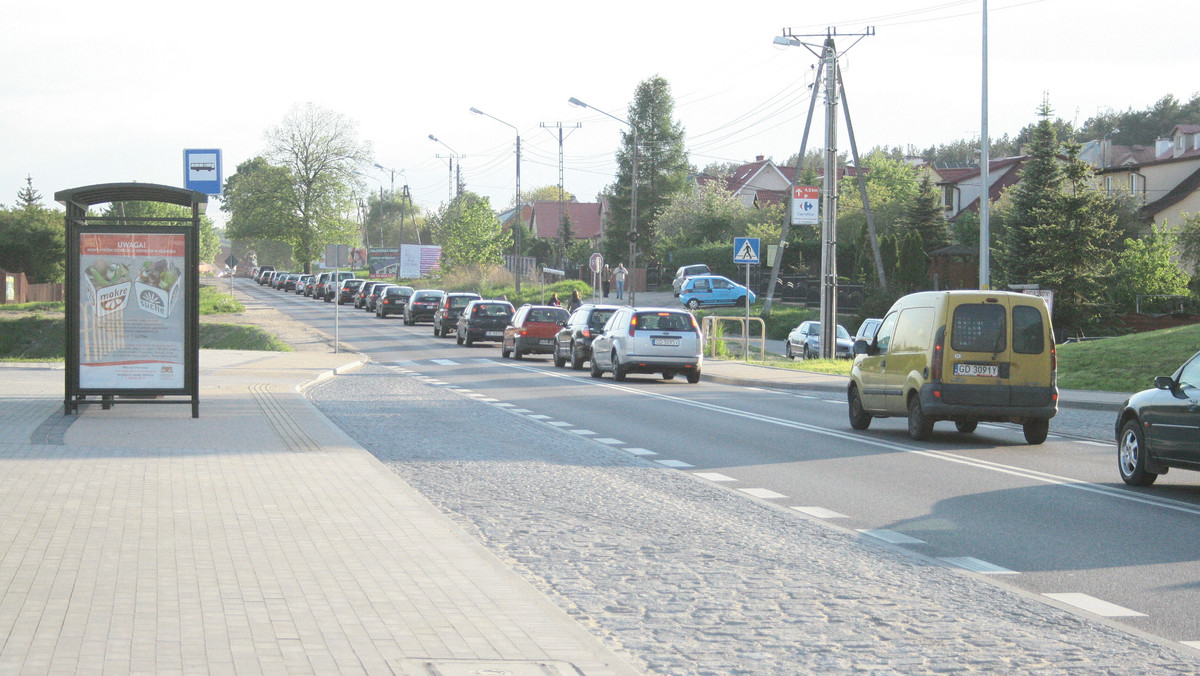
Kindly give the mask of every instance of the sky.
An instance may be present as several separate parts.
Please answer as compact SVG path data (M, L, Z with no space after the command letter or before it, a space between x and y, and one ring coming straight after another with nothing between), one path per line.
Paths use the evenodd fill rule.
M806 49L772 44L787 29L816 46L834 29L858 149L887 146L923 148L981 134L982 0L863 0L819 3L767 0L749 3L645 2L564 3L539 0L430 2L205 0L200 2L43 0L0 5L0 204L13 204L28 175L49 207L56 191L94 184L133 181L182 186L184 149L220 148L226 179L239 164L264 152L266 134L298 106L311 103L344 115L384 169L364 168L361 190L409 186L416 203L432 211L448 199L450 184L446 156L456 153L466 188L488 197L497 210L512 204L515 186L515 136L522 138L521 188L557 185L559 177L558 123L562 123L565 189L588 202L613 181L622 124L602 114L567 104L571 96L623 119L638 83L658 75L669 81L693 166L749 162L762 155L781 162L800 149L816 57ZM1080 124L1100 112L1145 109L1169 93L1184 102L1200 89L1200 51L1194 43L1195 0L988 0L988 112L990 136L1013 135L1033 121L1044 98L1060 118ZM809 147L823 144L824 126L819 104ZM838 116L839 149L849 148L844 121ZM212 199L208 213L222 223L218 199ZM472 106L504 122L472 114Z

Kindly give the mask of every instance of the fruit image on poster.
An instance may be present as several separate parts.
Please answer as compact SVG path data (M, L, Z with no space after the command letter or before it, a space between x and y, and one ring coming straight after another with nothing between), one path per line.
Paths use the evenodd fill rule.
M133 389L175 389L184 387L185 317L177 308L185 290L186 234L109 233L83 233L79 234L80 295L79 356L80 388Z

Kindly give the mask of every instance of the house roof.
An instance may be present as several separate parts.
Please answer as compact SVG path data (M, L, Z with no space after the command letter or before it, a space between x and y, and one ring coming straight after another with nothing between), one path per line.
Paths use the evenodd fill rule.
M569 218L574 239L594 239L602 234L603 202L582 203L576 202L567 202L561 203L557 201L536 201L532 203L534 233L538 238L557 239L559 227L563 213Z
M1138 212L1142 217L1150 220L1161 211L1181 201L1200 188L1200 168L1198 168L1162 197L1141 207Z

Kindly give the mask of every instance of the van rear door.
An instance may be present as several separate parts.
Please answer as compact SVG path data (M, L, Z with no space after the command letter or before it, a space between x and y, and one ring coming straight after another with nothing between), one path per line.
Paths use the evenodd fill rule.
M1053 382L1050 328L1044 301L1033 295L1027 300L1015 294L982 295L948 307L942 374L943 400L946 404L984 406L1044 406L1050 403Z

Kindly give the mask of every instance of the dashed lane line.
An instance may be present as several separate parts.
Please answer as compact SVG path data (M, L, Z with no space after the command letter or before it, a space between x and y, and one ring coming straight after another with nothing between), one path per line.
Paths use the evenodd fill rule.
M924 541L912 537L898 532L886 529L857 529L857 532L893 544L924 544Z
M972 557L939 557L939 560L955 567L982 574L995 575L1018 575L1018 572Z
M849 518L844 514L818 506L793 506L790 508L816 518L824 519Z
M739 491L761 499L785 499L787 496L771 490L763 488L740 488Z
M670 459L666 459L664 460L656 460L656 462L665 466L675 468L691 468L695 466L682 461Z
M1048 593L1042 594L1046 597L1060 602L1092 613L1104 617L1139 617L1147 615L1082 593L1069 592L1071 593Z
M710 472L698 472L693 474L695 476L716 482L734 482L738 480L736 479L720 473Z

